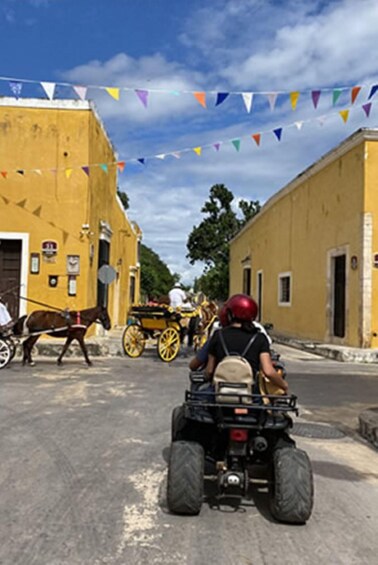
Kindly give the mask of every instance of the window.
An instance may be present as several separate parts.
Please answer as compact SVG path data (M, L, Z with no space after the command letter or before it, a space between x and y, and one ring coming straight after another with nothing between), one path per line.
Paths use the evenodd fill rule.
M278 289L279 294L278 299L279 305L286 306L290 306L291 304L292 283L291 278L291 273L283 273L279 275L279 291Z
M249 295L251 295L251 269L252 268L248 267L243 269L243 293Z

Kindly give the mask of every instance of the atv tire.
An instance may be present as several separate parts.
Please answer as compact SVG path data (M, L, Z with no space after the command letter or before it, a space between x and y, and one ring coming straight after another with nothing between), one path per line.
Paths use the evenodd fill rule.
M167 504L168 508L173 514L195 515L199 514L202 504L204 488L204 451L201 445L195 442L176 441L171 444L168 472L167 497Z
M183 431L187 422L185 416L185 410L183 405L174 408L172 412L171 425L171 441L174 442L180 440L185 440Z
M312 512L314 491L312 470L310 461L307 454L302 450L288 447L275 450L273 456L273 480L270 493L271 497L270 502L270 507L273 517L282 522L302 524L308 520Z

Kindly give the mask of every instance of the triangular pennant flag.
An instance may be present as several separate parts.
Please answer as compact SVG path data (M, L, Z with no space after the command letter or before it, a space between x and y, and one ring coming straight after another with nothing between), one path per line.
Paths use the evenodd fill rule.
M40 217L41 212L42 208L42 206L40 206L36 208L32 213L34 215L38 217Z
M42 175L42 171L39 169L33 169L33 172L39 175Z
M106 173L108 173L108 165L106 164L100 164L100 168Z
M221 143L217 142L219 143L214 143L213 146L217 152L218 151L220 150Z
M105 89L111 97L115 99L115 100L119 100L119 88L107 87Z
M347 122L349 114L349 110L348 109L346 110L339 111L339 113L342 118L345 124Z
M9 199L8 199L2 195L0 195L3 200L5 204L9 204L10 200L9 202Z
M178 91L173 90L168 92L171 92L169 93L174 95L176 96L180 96L180 92Z
M272 111L274 110L278 94L277 92L273 92L265 94L267 97L269 102L270 108Z
M237 151L239 152L240 148L240 146L241 140L239 139L234 139L233 141L232 139L232 143Z
M0 173L2 177L6 179L8 174L8 172L6 171L1 171Z
M40 83L49 99L51 100L53 99L56 85L55 83L47 82L42 82Z
M303 121L297 121L296 123L295 121L295 126L296 126L298 130L302 130L301 129L303 125Z
M76 85L78 86L73 86L73 88L75 92L79 97L82 100L86 100L87 88L88 87Z
M249 92L245 92L241 94L248 113L250 113L252 107L253 97L253 93Z
M15 97L18 98L20 97L22 89L22 83L18 82L13 82L12 80L9 84L11 90Z
M135 89L135 92L145 108L147 108L149 91L145 90Z
M117 161L117 166L118 170L122 173L124 170L126 163L123 161L119 161L118 163Z
M20 175L23 176L25 174L24 170L18 169L20 170L15 171Z
M28 199L23 199L25 200L21 200L21 201L16 203L16 205L22 208L24 208L26 204L27 200Z
M181 157L181 156L180 152L173 152L169 154L171 155L177 159L180 159Z
M65 244L67 240L68 239L69 233L64 230L62 230L63 240L63 244Z
M342 90L340 89L334 89L333 92L332 102L334 106L336 104L342 92Z
M321 91L319 90L315 90L311 92L311 95L314 107L317 108L319 100L321 93Z
M260 147L261 135L260 133L259 133L255 134L253 134L252 137L256 143L258 147L259 145Z
M300 93L299 91L292 91L294 92L290 92L290 100L291 102L292 110L295 110L297 105L298 100Z
M220 92L216 94L218 95L217 96L215 106L217 106L223 103L229 95L229 93L227 92Z
M68 180L72 174L73 170L72 168L66 168L65 171L65 175Z
M82 166L81 168L85 174L89 177L90 173L90 171L89 166Z
M351 102L353 105L361 89L361 87L360 86L356 86L351 89Z
M207 108L206 103L206 93L204 92L193 92L193 94L196 99L205 109Z
M197 148L193 148L193 151L199 156L200 156L202 151L202 147L195 147Z
M279 142L281 140L282 132L282 128L277 128L273 130L273 132L277 138Z
M137 159L137 161L143 165L145 165L145 158L141 158Z
M368 100L370 100L374 95L378 89L378 85L373 85L371 89L370 93L368 97Z
M372 107L372 103L370 102L363 105L362 106L363 109L366 115L366 117L369 117L371 108Z
M155 155L156 158L162 160L164 160L166 158L166 154L158 154L160 155Z

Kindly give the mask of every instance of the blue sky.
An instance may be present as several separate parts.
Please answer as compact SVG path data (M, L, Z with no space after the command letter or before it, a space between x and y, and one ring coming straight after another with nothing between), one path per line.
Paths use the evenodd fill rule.
M224 182L237 198L265 201L304 169L358 128L376 126L378 113L374 103L368 120L361 107L367 100L371 85L378 83L378 1L372 0L180 0L0 0L0 42L1 56L0 77L126 88L117 102L102 90L93 88L88 91L88 98L93 99L120 158L128 163L119 180L120 188L126 191L130 199L129 217L137 221L144 232L144 242L155 250L173 271L181 273L184 282L189 282L201 272L201 266L190 266L185 257L188 233L203 219L200 210L213 184ZM216 92L254 92L252 111L248 113L240 94L230 95L222 105L215 106ZM362 85L357 101L351 106L350 90L343 90L335 105L332 101L333 88ZM137 88L150 90L148 107L144 108L133 91ZM206 91L207 109L203 108L192 95L192 91ZM266 93L279 92L275 107L271 111ZM293 91L301 91L296 108L292 110L289 95ZM315 109L311 96L312 90L323 90ZM147 158L178 151L181 158ZM0 81L0 94L10 95L7 81ZM345 124L337 112L350 108L348 120ZM262 131L260 148L250 137ZM271 132L283 127L281 141ZM203 148L200 157L191 149L199 146ZM240 138L240 151L230 142ZM135 161L147 156L145 167ZM222 141L219 152L212 145ZM24 94L33 91L26 85ZM300 129L294 123L304 121Z

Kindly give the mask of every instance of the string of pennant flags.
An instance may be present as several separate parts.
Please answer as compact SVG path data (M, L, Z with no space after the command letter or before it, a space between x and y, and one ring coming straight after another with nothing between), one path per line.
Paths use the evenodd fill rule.
M332 104L336 105L341 95L346 92L350 97L350 104L353 105L359 96L362 89L367 87L369 92L367 101L371 100L378 90L378 84L364 84L348 86L318 88L309 90L277 91L234 91L174 90L163 89L92 85L76 85L72 83L62 82L40 81L18 78L0 77L0 82L7 82L11 95L16 98L21 98L25 84L38 85L46 97L51 100L57 95L57 87L62 87L70 89L75 97L86 101L90 90L105 91L113 100L120 101L122 93L133 92L147 110L151 94L170 94L176 96L191 94L203 108L207 109L215 98L214 106L217 107L224 103L229 97L241 97L247 112L251 113L255 96L262 96L266 98L271 110L275 109L278 97L285 96L289 98L292 110L296 110L300 96L309 95L316 110L322 94L332 93Z
M119 173L123 173L127 163L138 163L144 167L150 160L164 160L170 157L180 159L182 155L194 152L197 156L201 156L204 150L208 149L212 149L219 153L222 146L231 144L238 153L241 148L242 141L248 139L252 139L257 147L260 147L263 138L268 134L274 136L279 143L282 139L284 130L291 128L296 128L299 132L304 125L313 122L317 122L321 125L333 117L340 116L343 122L347 124L352 106L344 109L304 120L296 121L285 126L281 126L268 130L261 130L251 134L229 139L167 152L137 158L133 158L105 163L84 164L75 167L53 168L45 169L39 168L27 169L21 168L9 170L0 169L0 175L3 179L7 179L10 174L16 174L22 177L30 173L40 175L46 172L56 175L60 172L63 172L68 180L76 169L81 171L89 177L92 168L98 168L108 174L110 167L115 167ZM370 101L365 103L360 106L354 106L353 110L359 109L363 111L366 118L370 117L371 110L374 102Z

